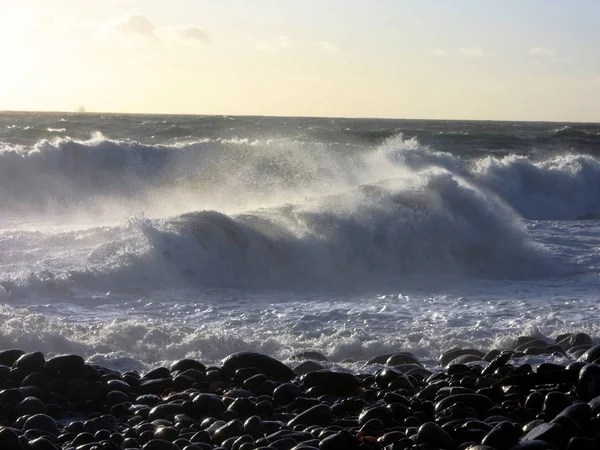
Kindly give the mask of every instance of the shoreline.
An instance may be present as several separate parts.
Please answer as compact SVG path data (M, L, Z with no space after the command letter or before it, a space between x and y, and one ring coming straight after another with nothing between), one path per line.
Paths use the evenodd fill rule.
M443 353L435 370L426 369L418 358L407 352L379 356L366 363L377 370L372 373L323 370L324 355L309 351L295 355L298 363L293 369L270 356L249 352L236 353L223 359L220 365L206 367L202 362L190 359L177 360L171 367L157 367L144 374L118 371L87 363L79 355L64 355L46 359L41 352L26 353L15 349L0 351L0 448L100 450L104 449L189 450L227 449L236 450L386 449L510 450L529 449L583 450L600 445L600 364L600 345L594 345L589 334L563 334L552 343L531 337L519 337L514 349L493 349L486 353L476 349L454 349ZM566 363L543 362L535 367L517 361L527 355L550 361L551 354L562 354Z

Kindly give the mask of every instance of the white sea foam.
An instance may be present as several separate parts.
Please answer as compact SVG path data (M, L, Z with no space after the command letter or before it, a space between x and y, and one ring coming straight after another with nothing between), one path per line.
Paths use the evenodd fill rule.
M38 141L35 145L0 143L0 301L0 347L18 347L52 354L74 352L113 367L142 369L184 357L196 357L210 363L238 350L256 350L288 360L295 351L315 349L323 352L335 363L361 371L361 361L377 355L408 349L432 365L440 352L455 346L509 346L520 333L552 337L562 332L584 330L597 337L597 305L600 227L597 220L580 221L599 213L599 162L595 156L570 153L524 156L467 156L424 145L417 139L398 134L376 145L348 144L278 136L187 137L187 127L172 128L171 123L158 118L140 124L154 131L156 125L177 136L161 144L142 143L131 139L111 139L98 132L88 139L58 138Z

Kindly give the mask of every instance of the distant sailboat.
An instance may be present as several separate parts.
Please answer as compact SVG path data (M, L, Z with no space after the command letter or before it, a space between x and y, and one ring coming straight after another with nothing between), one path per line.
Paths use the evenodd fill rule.
M86 111L84 107L83 106L79 106L76 111L78 113L85 113Z

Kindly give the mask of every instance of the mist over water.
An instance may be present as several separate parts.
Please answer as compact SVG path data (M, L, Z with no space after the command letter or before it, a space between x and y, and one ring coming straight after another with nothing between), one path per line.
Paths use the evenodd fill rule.
M348 358L359 361L384 352L411 350L433 361L439 352L459 344L488 347L522 333L553 335L576 328L596 332L593 316L598 285L598 247L600 207L600 125L583 124L515 123L234 117L139 116L2 113L0 117L0 291L4 324L0 329L0 344L54 353L77 352L107 364L123 367L154 364L192 355L211 362L240 349L259 350L285 359L297 350L318 349L338 362Z

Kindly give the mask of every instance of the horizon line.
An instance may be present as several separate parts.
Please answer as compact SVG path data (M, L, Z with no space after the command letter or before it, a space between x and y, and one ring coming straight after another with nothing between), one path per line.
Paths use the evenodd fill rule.
M166 113L154 112L150 113L128 112L100 111L89 111L87 110L83 112L62 110L0 110L0 114L23 113L59 114L82 115L96 115L105 114L112 115L165 116L229 117L251 118L286 118L291 119L295 118L304 119L331 119L354 120L385 120L414 121L433 121L456 122L506 122L529 123L565 123L588 124L600 124L600 121L553 120L534 120L512 119L458 119L424 118L394 117L373 116L369 117L365 116L319 116L297 115L277 115L255 114L217 114L195 113Z

